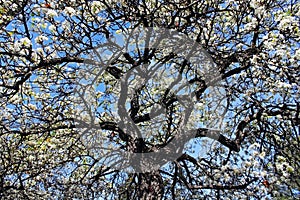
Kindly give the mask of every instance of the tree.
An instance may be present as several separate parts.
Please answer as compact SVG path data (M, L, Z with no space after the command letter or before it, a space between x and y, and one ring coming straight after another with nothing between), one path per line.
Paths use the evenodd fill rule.
M0 197L11 199L53 198L106 199L221 199L296 198L300 189L299 172L300 114L299 92L300 62L299 39L300 3L294 0L286 1L277 0L223 1L218 0L174 1L145 0L139 1L90 1L82 0L60 1L45 1L23 0L17 2L1 0L0 69L1 122L0 127ZM166 159L165 165L153 166L157 159ZM121 155L132 156L117 164ZM163 156L157 155L157 151L164 152ZM194 133L189 135L187 129Z

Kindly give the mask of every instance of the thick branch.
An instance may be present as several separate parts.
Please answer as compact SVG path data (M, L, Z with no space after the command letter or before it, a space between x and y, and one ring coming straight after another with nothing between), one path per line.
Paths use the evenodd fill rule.
M195 137L207 137L216 140L222 144L223 145L227 147L231 150L237 152L239 151L239 147L236 142L231 140L227 138L221 134L220 135L220 131L216 130L211 130L202 128L198 128L200 129L197 129L197 132Z

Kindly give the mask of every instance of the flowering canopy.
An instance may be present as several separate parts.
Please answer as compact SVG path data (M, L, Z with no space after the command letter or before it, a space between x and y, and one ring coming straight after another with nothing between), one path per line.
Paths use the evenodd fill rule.
M278 198L284 196L295 198L299 195L300 183L299 171L300 119L299 85L300 81L300 43L300 2L292 0L248 0L244 1L198 0L175 1L155 0L127 1L102 0L98 1L74 0L67 1L1 0L0 9L0 119L0 196L9 199L31 199L68 198L91 199L95 198L128 199L201 199L208 198L215 199ZM137 174L116 170L104 164L86 144L76 129L75 110L73 105L74 81L78 75L78 68L96 47L111 43L110 49L116 48L110 39L137 27L157 27L176 30L200 44L216 65L221 78L218 83L223 89L222 114L210 102L216 103L209 94L209 89L194 64L159 48L125 53L106 68L98 81L102 89L94 95L93 107L100 108L95 110L94 120L101 128L98 134L102 134L113 146L120 146L126 151L148 153L164 146L174 138L181 122L179 104L169 93L156 86L140 88L135 95L129 97L128 111L133 122L140 127L149 125L147 115L155 104L163 104L166 110L165 126L161 127L156 135L137 140L130 138L115 122L115 113L110 112L113 102L112 97L119 92L114 88L122 75L142 64L157 62L168 66L175 63L179 72L197 91L196 115L190 116L199 129L194 139L187 143L187 149L180 157L155 171ZM205 122L217 115L221 116L218 138L208 137Z

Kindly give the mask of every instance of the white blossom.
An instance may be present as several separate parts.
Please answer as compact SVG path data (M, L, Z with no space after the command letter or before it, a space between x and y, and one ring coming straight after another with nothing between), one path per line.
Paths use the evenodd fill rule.
M54 25L50 25L48 28L51 33L56 33L56 26Z
M31 40L29 38L25 37L25 38L20 39L20 43L26 47L30 47L31 45Z
M40 56L44 54L44 52L43 48L39 48L41 47L37 48L36 47L35 51L39 56L40 54Z
M12 11L15 11L18 7L19 6L15 3L14 2L11 6Z
M56 11L52 9L48 9L47 13L46 14L48 17L53 18L53 17L57 17L58 15Z
M102 6L101 2L99 1L93 1L91 5L91 8L92 14L97 14L103 9Z
M265 158L266 154L265 152L261 152L259 155L260 158L263 159Z
M249 31L254 29L258 24L258 22L256 18L252 18L252 21L246 24L244 28L245 31Z
M21 47L21 43L18 41L16 42L15 42L13 46L13 50L16 52L20 51Z
M251 0L250 2L250 6L255 9L259 8L261 5L261 1L259 0Z
M64 12L65 13L70 16L72 16L77 12L71 7L65 7Z
M45 35L41 35L35 38L35 43L43 43L43 42L48 40L48 37L44 36Z

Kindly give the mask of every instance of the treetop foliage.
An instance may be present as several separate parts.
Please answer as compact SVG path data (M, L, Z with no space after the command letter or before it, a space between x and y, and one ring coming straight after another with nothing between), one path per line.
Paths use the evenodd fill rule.
M18 1L0 0L0 198L9 199L216 199L278 199L299 197L300 187L299 167L300 143L300 104L299 99L300 65L300 2L296 0L184 0L98 1L76 0L64 1L22 0ZM123 154L133 156L121 163L119 159ZM164 165L153 166L157 159L163 159ZM156 157L146 157L152 153L164 151ZM135 30L148 30L137 35ZM148 171L141 171L141 166L148 167ZM131 173L129 167L134 168L136 173ZM191 129L193 135L187 135Z

